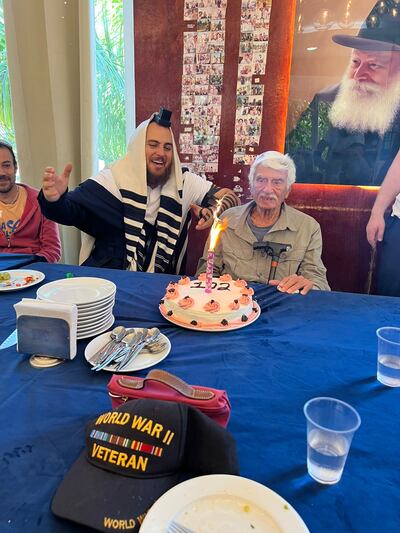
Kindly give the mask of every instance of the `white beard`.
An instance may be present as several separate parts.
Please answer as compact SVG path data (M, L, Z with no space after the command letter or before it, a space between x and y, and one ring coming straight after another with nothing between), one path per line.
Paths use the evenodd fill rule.
M329 119L334 127L346 129L352 132L378 132L382 137L390 127L397 112L400 107L400 74L398 74L388 87L382 88L373 83L365 82L359 82L349 79L346 74L342 80L338 94L329 113Z

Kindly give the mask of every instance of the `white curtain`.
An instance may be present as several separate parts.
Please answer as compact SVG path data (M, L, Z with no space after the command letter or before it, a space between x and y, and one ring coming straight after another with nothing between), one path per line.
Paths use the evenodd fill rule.
M97 168L95 74L94 13L92 0L4 0L4 10L9 71L12 97L13 113L18 152L21 181L40 188L43 171L46 166L54 166L59 173L70 160L73 165L73 173L70 180L70 188L74 188L85 178L93 174ZM63 261L72 264L77 263L80 244L79 232L74 228L61 227L63 247Z

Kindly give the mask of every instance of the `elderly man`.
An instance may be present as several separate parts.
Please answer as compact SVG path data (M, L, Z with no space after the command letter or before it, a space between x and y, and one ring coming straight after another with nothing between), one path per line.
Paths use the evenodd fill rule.
M333 41L340 45L352 48L349 64L340 84L322 91L315 96L308 110L303 114L296 127L288 136L286 150L293 156L298 168L298 181L363 185L376 185L382 182L400 146L400 10L393 10L390 0L378 1L361 28L357 36L337 35L332 37ZM322 137L310 139L310 143L304 143L304 129L311 119L314 132L327 119L329 126Z
M230 189L213 187L211 183L188 171L182 171L170 125L171 112L162 109L140 125L131 138L126 156L84 183L71 192L67 192L68 180L73 165L67 164L62 174L57 176L54 168L47 167L44 174L42 191L39 198L43 211L49 218L63 224L75 226L86 234L81 250L80 262L84 265L162 273L173 273L184 272L184 260L187 242L187 233L191 218L190 208L200 219L196 229L203 229L211 225L211 207L219 198L224 209L238 204L238 199Z
M13 149L8 143L0 142L0 253L17 253L35 255L38 261L57 262L61 256L61 246L57 224L45 218L40 211L37 199L38 191L28 185L16 183L17 161Z
M254 200L245 205L227 210L220 218L227 221L227 227L221 234L215 252L215 275L229 274L235 278L242 278L251 282L269 283L276 286L281 292L307 294L311 289L330 290L326 277L326 270L321 260L322 242L320 226L313 218L285 204L285 200L295 179L295 166L290 157L274 151L269 151L258 156L252 164L249 174L250 191ZM288 248L280 256L274 279L270 279L272 263L271 257L262 252L275 244L280 244L282 248ZM198 274L206 270L208 244L206 244L203 257L199 261Z

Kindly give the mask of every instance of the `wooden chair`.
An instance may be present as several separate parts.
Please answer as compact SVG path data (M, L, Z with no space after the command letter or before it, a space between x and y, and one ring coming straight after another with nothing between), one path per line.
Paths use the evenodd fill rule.
M288 204L310 215L318 221L321 227L323 242L323 249L322 258L327 271L327 278L332 290L362 293L370 293L373 284L374 262L374 255L366 237L366 227L377 192L377 188L351 186L308 184L294 184L287 200Z

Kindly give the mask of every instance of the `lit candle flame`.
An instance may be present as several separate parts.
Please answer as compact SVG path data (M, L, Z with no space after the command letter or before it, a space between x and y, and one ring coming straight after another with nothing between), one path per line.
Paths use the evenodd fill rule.
M217 205L215 211L213 211L213 223L210 232L210 241L209 250L214 251L216 245L219 237L220 232L226 228L227 224L227 220L225 218L222 222L218 217L218 216L222 207L222 201L221 199L217 201Z
M226 229L227 225L227 220L226 218L222 220L215 218L210 232L210 239L209 250L214 252L220 233Z

